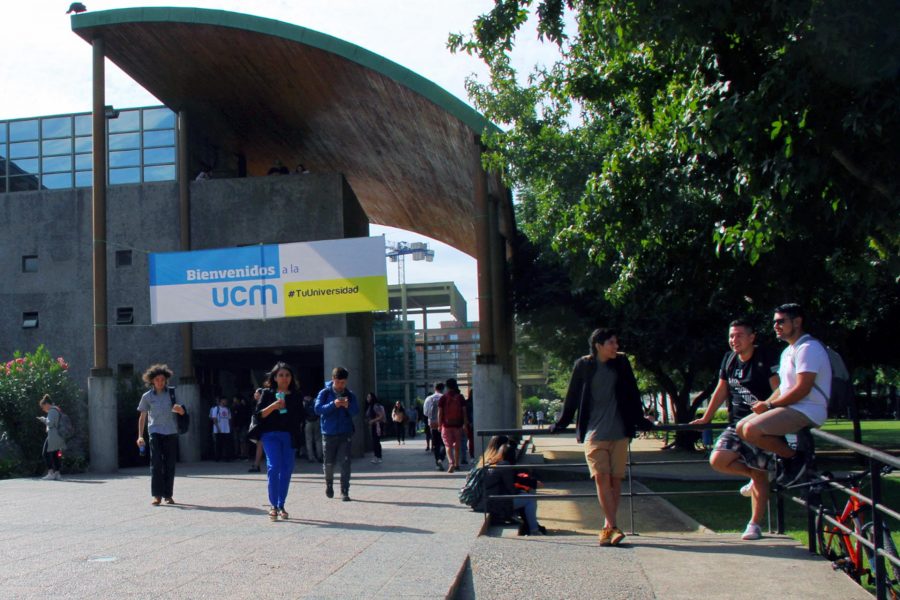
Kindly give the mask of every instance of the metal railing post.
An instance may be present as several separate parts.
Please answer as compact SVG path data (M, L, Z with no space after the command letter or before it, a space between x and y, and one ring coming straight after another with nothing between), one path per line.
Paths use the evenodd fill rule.
M783 536L785 529L785 513L784 499L780 491L776 495L776 533Z
M873 541L874 549L872 554L873 564L873 574L875 578L876 596L878 600L887 599L885 559L879 553L884 544L884 533L882 517L878 508L881 502L881 465L877 460L870 458L869 464L871 479L871 489L873 533L874 537Z
M635 521L633 480L632 473L632 455L631 444L629 441L628 448L627 475L628 483L628 491L630 515L630 535L636 535L635 530Z

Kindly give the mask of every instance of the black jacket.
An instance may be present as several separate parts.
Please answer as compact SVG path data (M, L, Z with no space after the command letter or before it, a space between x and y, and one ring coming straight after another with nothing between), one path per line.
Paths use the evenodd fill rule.
M578 414L576 432L578 442L583 442L590 419L590 410L592 405L591 382L597 367L597 359L593 356L584 356L575 362L568 388L562 413L555 425L555 429L564 429L570 424L577 409ZM617 377L615 389L618 411L623 420L626 438L634 438L637 429L650 429L654 425L644 417L642 405L634 374L629 361L622 352L608 363L616 371Z

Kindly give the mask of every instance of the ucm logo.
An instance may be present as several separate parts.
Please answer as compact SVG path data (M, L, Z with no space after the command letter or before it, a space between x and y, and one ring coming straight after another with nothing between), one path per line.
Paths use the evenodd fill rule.
M230 304L236 306L244 306L249 303L250 306L271 304L277 304L277 288L273 285L268 284L266 285L254 285L249 288L239 285L228 287L216 288L212 288L212 298L213 304L217 307L224 307ZM271 300L268 300L268 292L271 292Z

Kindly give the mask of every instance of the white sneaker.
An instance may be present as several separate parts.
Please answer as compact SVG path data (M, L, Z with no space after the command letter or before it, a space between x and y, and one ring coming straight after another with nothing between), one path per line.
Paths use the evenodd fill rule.
M370 462L373 464L378 464L381 462L380 459L376 458L372 458Z
M55 478L55 473L52 471L48 471L48 472L45 476L40 479L42 480L54 480Z
M741 487L739 491L742 496L747 497L751 497L752 495L753 481L751 480Z
M54 478L53 479L57 481L61 481L62 480L60 471L56 471L54 474Z
M741 537L742 540L757 540L762 538L762 534L761 529L756 523L750 522L747 526Z

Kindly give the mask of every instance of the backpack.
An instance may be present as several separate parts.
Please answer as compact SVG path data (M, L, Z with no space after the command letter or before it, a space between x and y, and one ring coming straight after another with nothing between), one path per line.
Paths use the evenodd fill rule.
M458 495L460 503L468 506L474 509L480 505L483 494L483 483L484 468L476 466L471 469L467 475L466 480Z
M832 373L831 386L831 396L827 395L821 387L814 383L813 388L826 398L828 412L831 414L843 412L849 405L853 396L853 387L850 374L842 357L834 350L816 338L809 336L824 347L828 357Z
M459 393L448 392L443 396L446 400L443 409L443 419L447 426L454 427L460 427L465 423L464 412L464 401Z
M67 441L74 437L75 433L74 425L70 417L60 409L57 407L56 409L59 414L59 419L57 427L57 431L63 439Z

